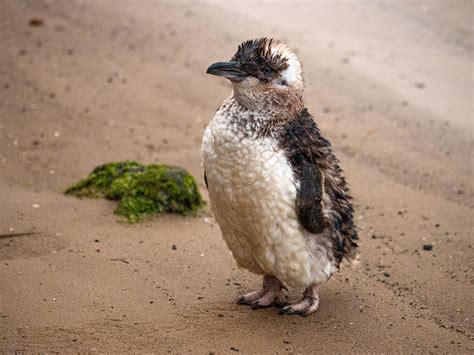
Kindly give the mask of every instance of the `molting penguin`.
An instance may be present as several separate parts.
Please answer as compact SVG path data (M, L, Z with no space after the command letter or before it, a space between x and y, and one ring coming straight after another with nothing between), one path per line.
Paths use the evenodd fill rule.
M353 210L349 190L329 141L322 136L317 125L302 102L304 86L301 65L295 53L278 40L264 38L243 42L229 62L216 63L207 68L207 73L229 79L233 85L233 93L217 111L205 131L202 144L202 160L206 185L208 189L211 208L219 225L224 239L239 266L264 277L262 290L243 295L237 303L250 305L254 308L281 306L285 286L305 288L301 300L281 308L279 313L308 315L316 311L319 305L319 287L338 269L343 258L354 259L357 254L357 233L353 220Z

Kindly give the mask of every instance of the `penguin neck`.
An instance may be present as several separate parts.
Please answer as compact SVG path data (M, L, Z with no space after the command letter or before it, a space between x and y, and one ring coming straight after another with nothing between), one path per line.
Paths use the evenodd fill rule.
M302 97L302 93L296 90L265 89L260 88L256 89L242 88L237 85L234 85L233 97L237 104L245 110L251 111L256 114L263 115L269 119L288 120L300 113L304 108Z

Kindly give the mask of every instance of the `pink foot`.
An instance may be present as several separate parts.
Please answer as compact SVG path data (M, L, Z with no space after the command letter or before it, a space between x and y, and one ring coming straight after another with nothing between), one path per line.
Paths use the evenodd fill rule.
M237 302L239 304L250 305L252 309L255 309L273 306L276 305L280 305L283 297L282 289L284 286L276 277L272 276L264 276L262 290L249 293L242 296Z
M299 302L283 307L280 311L281 316L284 314L289 315L298 314L305 317L312 313L317 311L319 304L319 287L316 285L312 285L307 288L304 292L303 297Z

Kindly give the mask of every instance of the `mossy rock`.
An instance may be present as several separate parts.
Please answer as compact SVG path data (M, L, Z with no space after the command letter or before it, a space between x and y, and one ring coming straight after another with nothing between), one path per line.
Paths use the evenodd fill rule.
M145 215L167 212L185 215L197 212L205 205L196 183L195 178L182 168L164 165L151 164L147 166L133 161L124 162L113 162L96 167L89 176L68 188L64 193L81 197L102 197L113 200L117 200L119 204L115 211L116 215L125 216L130 223L140 222Z

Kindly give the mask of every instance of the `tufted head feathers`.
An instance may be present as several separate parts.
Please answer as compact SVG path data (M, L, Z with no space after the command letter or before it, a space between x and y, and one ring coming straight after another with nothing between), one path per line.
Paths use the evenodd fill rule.
M289 93L302 95L304 87L302 68L300 63L295 53L286 45L278 40L265 38L246 41L241 44L235 54L229 62L221 62L213 64L208 68L207 73L219 76L225 77L234 83L234 89L241 91L246 89L254 92L260 90L263 92L276 91L280 94Z

